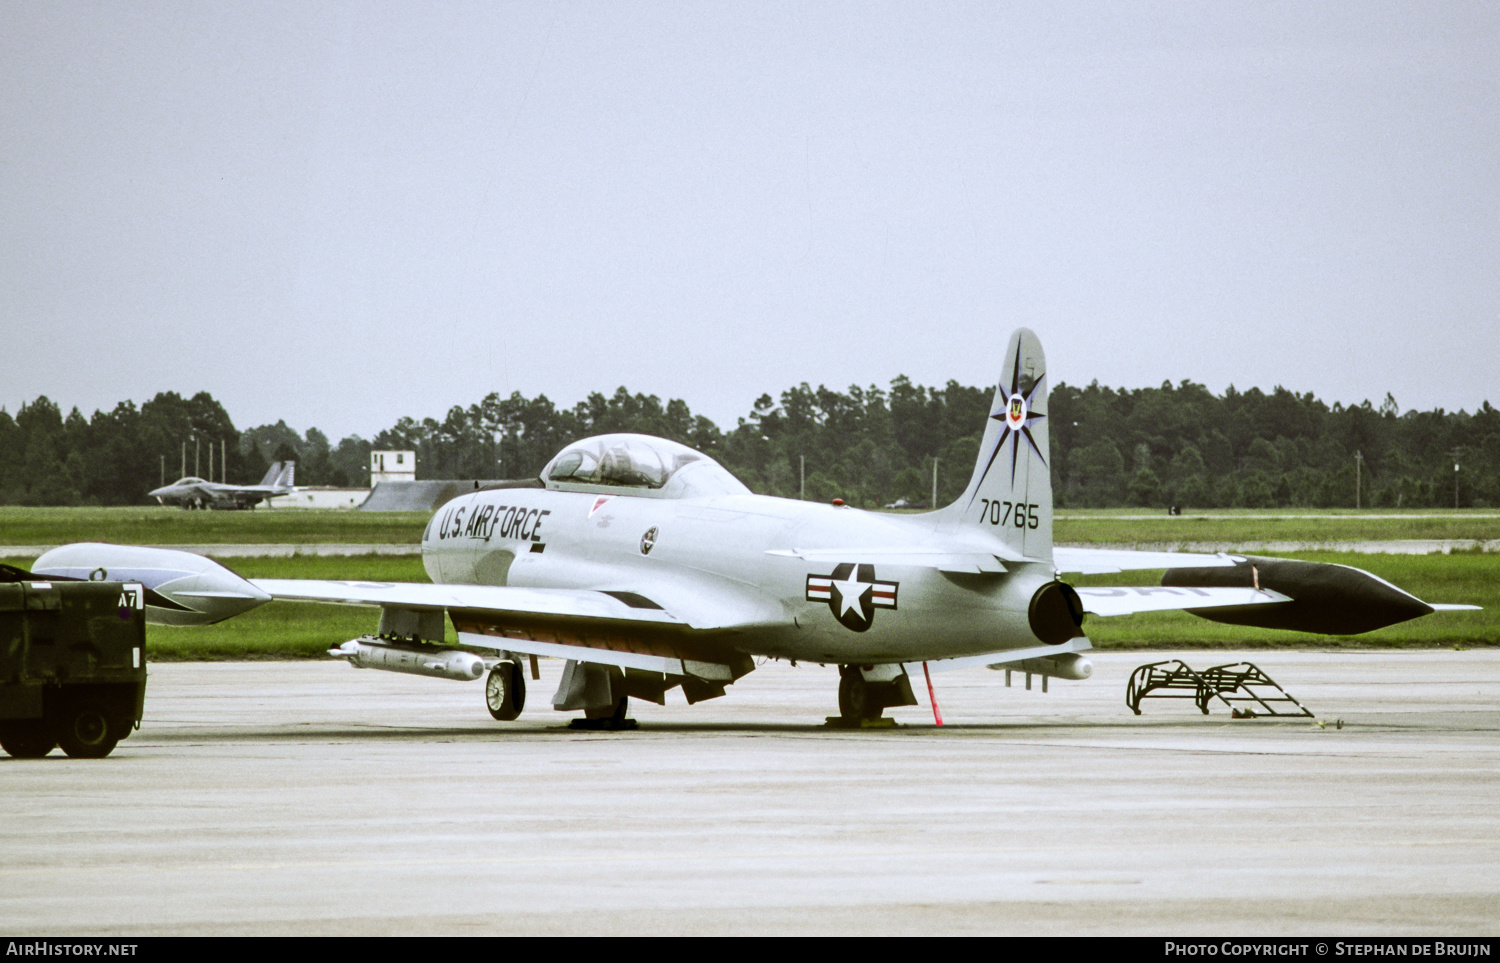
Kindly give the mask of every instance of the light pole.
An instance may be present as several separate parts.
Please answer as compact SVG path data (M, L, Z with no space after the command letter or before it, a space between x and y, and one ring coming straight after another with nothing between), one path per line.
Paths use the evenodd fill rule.
M1459 509L1459 476L1460 466L1458 461L1461 450L1456 447L1450 451L1450 456L1454 462L1454 505L1455 509Z
M1362 462L1363 460L1362 451L1357 450L1355 454L1356 466L1356 509L1361 508L1362 484Z

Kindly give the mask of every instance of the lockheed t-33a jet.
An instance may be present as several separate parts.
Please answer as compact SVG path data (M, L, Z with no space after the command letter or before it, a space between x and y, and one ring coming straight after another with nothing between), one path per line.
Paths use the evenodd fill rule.
M912 674L981 665L1076 681L1091 675L1084 619L1180 608L1222 622L1329 633L1353 634L1430 613L1437 609L1369 573L1343 566L1238 556L1054 548L1045 359L1037 336L1023 328L1012 335L972 476L959 500L937 511L900 515L753 494L711 457L671 441L631 433L591 437L567 446L546 465L537 481L465 494L439 508L423 534L422 553L431 584L241 578L209 559L180 551L97 544L64 545L37 560L36 575L137 580L146 587L148 619L176 625L213 623L273 599L379 607L378 630L329 650L355 666L485 681L486 707L499 720L515 719L526 703L524 661L543 656L567 660L551 705L604 727L623 725L630 697L660 703L677 687L690 704L721 696L763 657L839 666L838 717L853 724L877 720L887 707L915 705ZM1162 586L1073 589L1062 575L1164 569ZM464 649L443 647L447 619Z

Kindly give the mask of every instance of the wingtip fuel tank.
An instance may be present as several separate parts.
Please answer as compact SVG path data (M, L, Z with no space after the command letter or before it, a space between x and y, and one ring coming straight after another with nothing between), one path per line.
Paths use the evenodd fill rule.
M1287 595L1290 600L1279 604L1187 610L1203 618L1229 624L1335 635L1356 635L1433 613L1434 607L1373 574L1351 566L1271 557L1246 556L1233 567L1168 569L1162 577L1162 586L1197 587L1251 587Z
M141 583L146 589L146 621L156 624L191 626L217 623L270 601L271 596L212 559L181 550L96 543L76 543L55 548L43 554L32 567L34 574L63 579L132 581Z

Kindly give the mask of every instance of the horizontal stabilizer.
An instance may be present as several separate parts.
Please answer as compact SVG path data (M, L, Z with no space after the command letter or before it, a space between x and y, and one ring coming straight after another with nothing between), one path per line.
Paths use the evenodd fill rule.
M1238 558L1222 553L1213 555L1203 554L1067 547L1054 546L1053 552L1054 564L1059 572L1087 574L1107 574L1126 571L1170 569L1191 566L1196 568L1231 567L1237 563Z
M808 561L836 564L844 563L920 567L960 574L998 574L1007 571L999 555L988 552L967 552L938 549L880 548L852 548L854 549L778 550L767 551L769 555L796 558Z

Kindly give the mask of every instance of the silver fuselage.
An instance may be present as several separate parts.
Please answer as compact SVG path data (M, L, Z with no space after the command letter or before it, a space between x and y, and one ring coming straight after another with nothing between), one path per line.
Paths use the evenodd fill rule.
M864 606L870 617L863 628L852 629L836 616L839 598L821 590L836 567L827 550L877 551L901 548L1003 553L1003 547L983 532L942 530L939 513L895 515L751 494L682 499L527 488L476 491L449 502L436 512L423 535L423 564L434 583L586 589L637 594L662 606L695 629L724 629L724 644L745 653L821 662L880 663L952 657L1036 646L1026 609L1035 591L1055 577L1050 562L1006 562L1003 574L960 574L925 565L878 563L862 569L884 592L882 604ZM812 561L788 553L811 550L825 553Z

